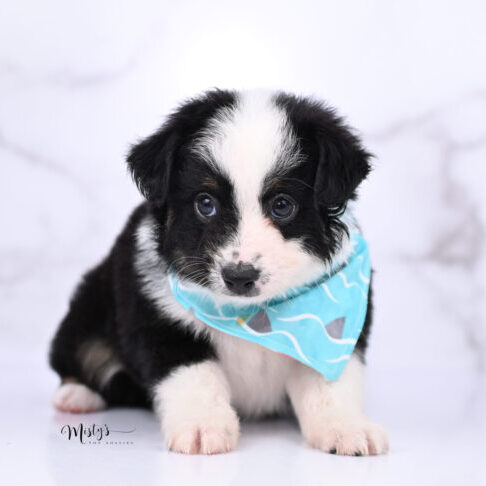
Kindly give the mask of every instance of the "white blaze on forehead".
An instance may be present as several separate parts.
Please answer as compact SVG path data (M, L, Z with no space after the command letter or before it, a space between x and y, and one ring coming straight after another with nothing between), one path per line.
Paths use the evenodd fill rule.
M231 260L233 252L237 253L239 260L254 263L260 258L259 265L263 272L273 273L278 260L280 269L295 265L302 255L297 242L286 242L281 233L262 212L260 198L266 177L271 174L283 174L290 168L299 163L298 145L287 118L285 111L276 106L271 94L262 92L241 93L235 107L224 110L213 120L197 142L196 151L205 158L208 163L213 164L227 176L233 184L236 204L240 219L237 232L227 245L220 249L223 261Z
M271 94L258 92L240 94L236 107L223 110L210 124L198 141L195 148L209 162L215 165L229 177L235 188L237 203L241 212L251 209L256 210L259 206L258 198L261 192L265 177L273 171L290 167L298 163L297 141L291 131L285 112L277 107L272 99Z

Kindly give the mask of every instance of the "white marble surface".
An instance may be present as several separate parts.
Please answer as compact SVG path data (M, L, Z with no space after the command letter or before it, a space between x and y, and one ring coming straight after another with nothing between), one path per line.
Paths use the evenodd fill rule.
M296 424L282 419L242 425L242 434L237 450L229 454L214 456L186 456L168 452L163 444L155 417L149 411L118 409L87 415L61 414L50 407L51 389L56 386L56 379L43 367L38 365L41 353L4 353L0 357L0 366L7 367L9 379L0 381L3 396L0 420L0 476L2 484L37 485L84 485L88 484L157 485L245 486L249 484L313 485L332 484L343 486L370 485L484 485L486 474L484 447L484 423L469 421L470 409L453 414L443 411L440 402L431 390L424 393L423 383L416 389L417 378L394 372L393 377L374 373L375 385L368 392L374 414L387 423L391 435L392 449L386 457L339 457L312 450L303 443ZM99 440L87 438L83 445L75 436L68 440L66 425L77 427L81 424L108 424L111 434ZM422 403L420 407L404 408L411 401L401 389L403 385L416 396L411 400ZM421 408L432 415L432 403L438 420L423 420ZM453 393L467 393L467 385L461 384L454 387ZM123 434L116 430L133 431Z
M0 355L1 359L0 458L11 477L64 484L67 474L78 479L144 478L147 483L197 481L233 484L259 478L291 485L299 475L309 484L340 479L350 484L376 484L423 479L418 484L484 484L485 433L486 303L485 295L486 167L486 64L484 60L486 7L482 1L336 2L247 2L235 6L227 2L13 1L0 5ZM153 417L142 412L111 412L89 419L116 425L126 422L137 429L135 444L127 449L107 446L102 450L69 444L59 436L59 424L80 419L55 415L48 402L57 381L46 365L46 347L81 273L105 254L138 197L122 163L129 144L154 129L178 101L211 86L231 88L271 87L328 98L362 133L366 143L376 155L374 173L362 189L359 214L371 246L376 275L376 318L369 358L368 409L372 417L390 426L393 451L388 458L344 459L321 455L304 448L293 425L282 422L245 426L240 451L225 458L185 458L164 452Z

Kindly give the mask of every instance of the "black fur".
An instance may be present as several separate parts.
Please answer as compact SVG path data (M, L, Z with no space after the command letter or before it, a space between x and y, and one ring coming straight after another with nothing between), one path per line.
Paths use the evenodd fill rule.
M355 199L357 186L366 178L371 169L369 161L371 155L364 150L359 140L336 114L334 110L316 101L282 93L275 97L276 104L285 110L290 121L292 128L298 139L301 152L306 161L289 173L289 187L296 184L296 188L301 194L300 199L305 206L304 218L299 218L291 228L285 228L284 236L289 237L303 235L309 250L328 261L339 245L345 229L338 217L344 213L348 200ZM308 191L312 187L313 197L308 197Z
M127 158L128 166L139 189L148 200L160 206L166 201L171 181L172 169L181 170L180 163L194 139L220 109L234 106L236 102L236 94L230 91L213 90L200 97L188 101L169 117L166 123L155 133L139 143L133 146Z
M238 215L233 203L233 187L225 176L203 163L197 163L196 156L190 149L194 141L207 126L208 122L222 109L234 106L237 101L235 93L229 91L213 90L182 105L157 132L133 147L128 157L128 165L136 184L149 201L151 211L158 224L155 231L160 250L166 261L179 273L203 285L213 258L209 250L222 244L236 229ZM194 200L197 194L205 191L210 192L217 197L220 203L220 213L216 225L203 223L194 214ZM193 256L203 259L195 262ZM177 225L173 225L172 221L177 221Z
M151 387L178 365L192 363L214 357L214 351L206 339L196 337L181 324L166 318L140 293L140 283L134 268L134 243L135 231L140 221L149 209L146 203L135 210L115 244L108 258L86 275L71 302L69 312L63 320L51 346L50 363L62 378L73 378L100 392L108 403L120 405L143 405L149 403L149 392ZM115 377L117 382L129 387L123 395L116 383L112 383L106 388L100 388L98 383L88 381L81 368L78 352L83 343L95 339L107 341L126 369Z
M150 214L154 222L152 229L161 255L173 270L205 286L214 248L220 246L237 230L238 214L234 202L234 187L224 174L196 160L198 156L191 151L191 145L220 109L235 107L238 97L234 92L214 90L181 106L157 132L133 147L128 157L128 165L134 180L147 201L135 210L107 258L98 266L86 274L71 301L70 307L52 343L49 362L62 379L73 378L100 392L110 405L150 405L150 388L177 366L201 361L215 356L215 350L204 337L197 337L182 324L163 314L141 291L141 283L134 266L137 249L135 243L136 231L142 219ZM308 251L328 261L338 246L345 230L338 218L345 209L347 201L356 197L356 188L369 172L369 155L362 147L359 141L333 112L319 103L282 94L275 98L275 103L286 111L292 129L297 136L304 163L283 174L269 175L260 198L264 211L272 197L281 192L291 195L299 204L299 217L278 227L285 238L303 238ZM81 365L80 347L91 340L99 340L108 345L124 368L102 387L85 373ZM218 198L218 218L213 222L203 222L194 214L194 199L199 192L209 192ZM371 291L365 325L357 346L360 355L364 357L371 320Z

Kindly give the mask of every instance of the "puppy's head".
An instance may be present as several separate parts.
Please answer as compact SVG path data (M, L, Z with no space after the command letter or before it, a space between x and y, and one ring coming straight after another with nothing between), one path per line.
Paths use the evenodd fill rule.
M310 281L344 261L350 250L348 234L353 223L346 204L355 197L357 187L370 171L369 156L356 138L330 108L318 102L285 94L240 93L225 91L212 91L182 105L156 133L132 148L127 160L134 179L148 201L157 225L155 232L159 251L169 265L179 276L200 286L221 300L246 303L263 301Z

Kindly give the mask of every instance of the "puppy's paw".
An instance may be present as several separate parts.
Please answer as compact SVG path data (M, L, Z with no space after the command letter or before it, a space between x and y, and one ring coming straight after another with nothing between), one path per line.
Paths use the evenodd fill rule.
M165 426L163 431L167 441L169 449L176 452L190 454L215 454L228 452L235 449L239 435L239 422L235 412L231 408L223 413L217 413L213 415L209 412L196 420L185 420L183 416L177 419L165 420Z
M60 386L56 392L53 401L54 406L60 411L74 413L86 413L98 411L106 407L106 403L100 395L82 384L76 383L67 383Z
M313 447L317 448L329 453L343 455L358 456L377 455L386 453L389 447L388 442L388 438L386 430L380 425L372 423L365 417L359 418L333 416L325 418L318 424L316 423L306 435L307 442Z

